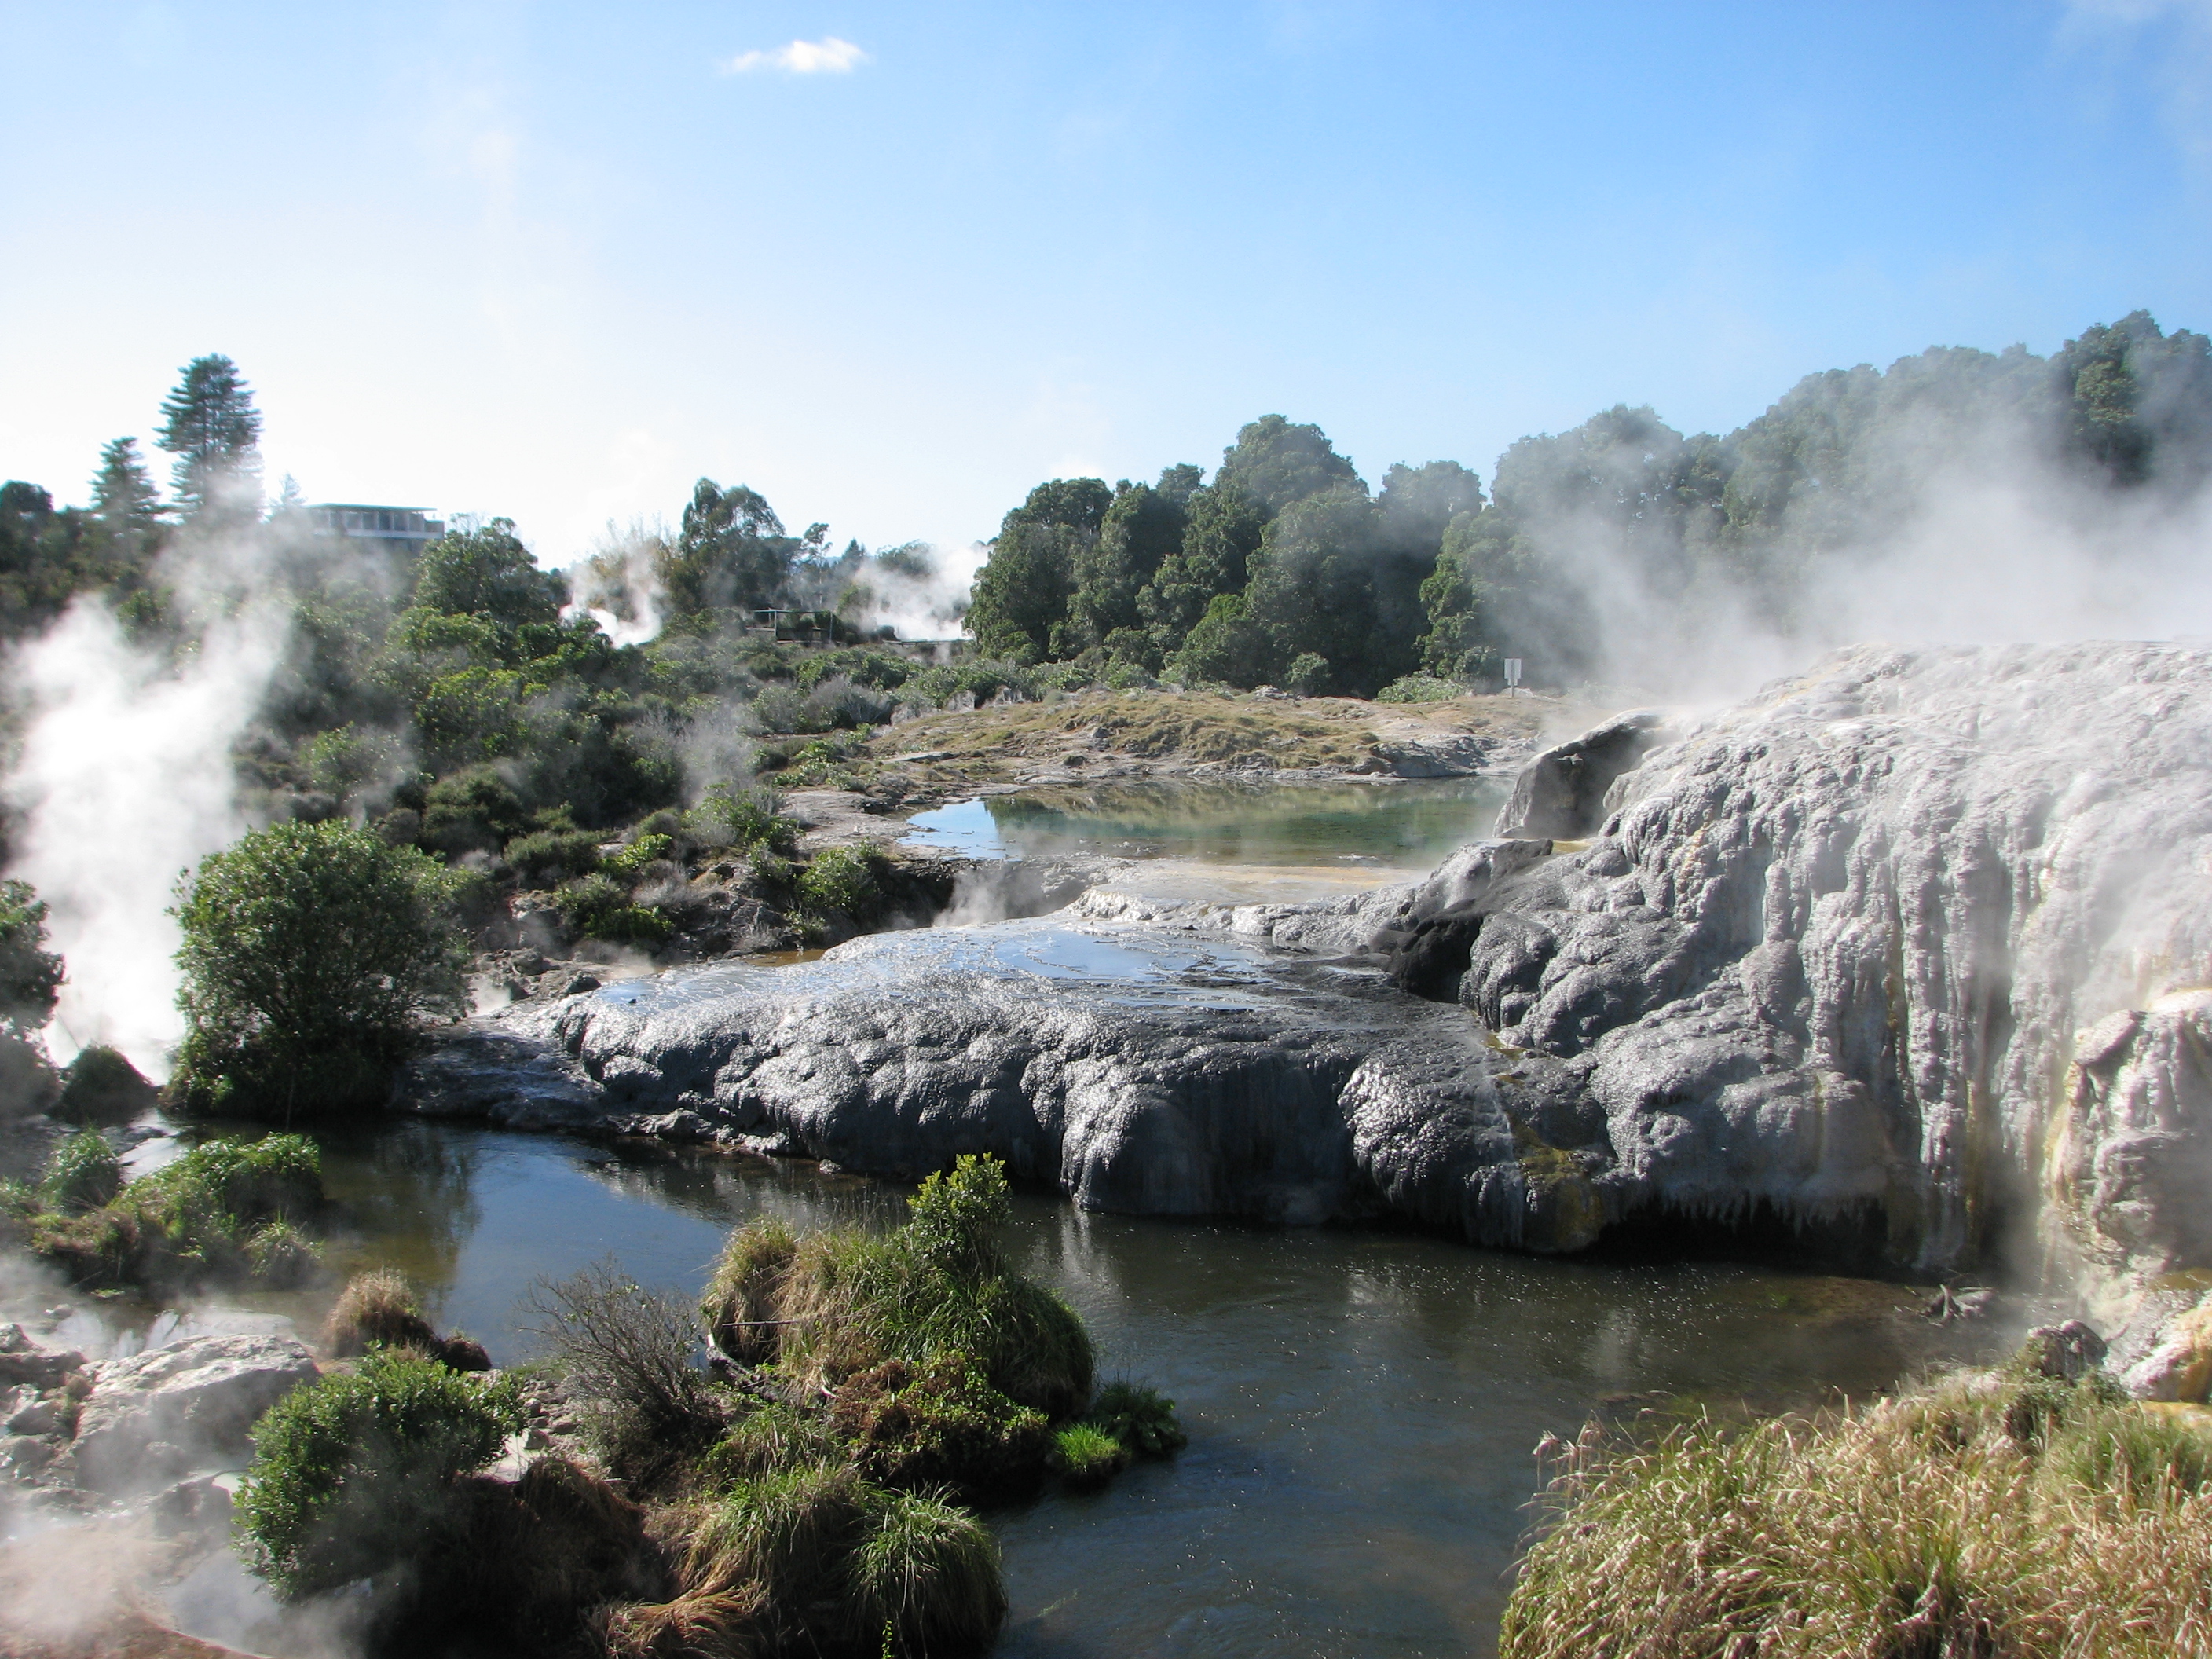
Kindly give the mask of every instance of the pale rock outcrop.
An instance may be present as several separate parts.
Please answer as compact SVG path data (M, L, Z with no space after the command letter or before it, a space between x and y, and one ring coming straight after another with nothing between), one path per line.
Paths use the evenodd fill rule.
M1628 715L1537 758L1492 840L1472 842L1425 883L1318 906L1167 906L1096 890L1051 919L856 940L805 969L688 970L481 1023L416 1073L404 1103L520 1121L674 1133L908 1174L981 1149L1091 1206L1307 1219L1397 1211L1483 1241L1571 1249L1627 1219L1806 1226L1929 1272L1946 1273L2005 1251L2085 1274L2094 1299L2118 1312L2144 1282L2211 1262L2205 993L2212 965L2212 653L2185 645L2108 644L1915 650L1857 647L1703 720Z
M249 1453L247 1433L259 1415L292 1390L319 1374L309 1349L290 1338L271 1334L197 1337L100 1364L93 1372L93 1386L79 1413L72 1451L78 1483L94 1489L125 1490L167 1484L190 1468L241 1467Z

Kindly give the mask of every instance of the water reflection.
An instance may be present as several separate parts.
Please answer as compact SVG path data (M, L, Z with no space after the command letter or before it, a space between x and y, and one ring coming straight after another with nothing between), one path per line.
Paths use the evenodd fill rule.
M1218 866L1307 866L1327 862L1401 871L1426 871L1463 842L1487 833L1508 787L1498 780L1475 778L1413 782L1297 786L1170 783L1139 783L1047 788L958 802L915 815L904 844L989 858L1030 858L1085 852L1141 860L1178 858Z
M1639 1267L1491 1255L1413 1233L1296 1230L1084 1214L1044 1196L1018 1198L1012 1247L1024 1270L1064 1290L1096 1333L1104 1373L1141 1376L1177 1398L1193 1442L1172 1464L1142 1467L1096 1497L1052 1497L995 1516L1014 1606L999 1653L1008 1656L1251 1654L1265 1650L1335 1656L1461 1654L1489 1650L1542 1433L1571 1432L1593 1411L1749 1401L1765 1407L1886 1385L1954 1339L1911 1316L1914 1295L1898 1285L1700 1262ZM889 1226L902 1216L904 1188L797 1165L598 1146L475 1129L396 1123L323 1134L328 1181L345 1206L335 1267L392 1261L422 1279L440 1325L468 1330L505 1364L527 1354L515 1304L530 1285L612 1254L645 1284L693 1296L729 1228L763 1212L805 1228L839 1221ZM187 1321L288 1316L311 1327L326 1310L329 1288L192 1310ZM1993 1352L2013 1332L1984 1327L1973 1334Z

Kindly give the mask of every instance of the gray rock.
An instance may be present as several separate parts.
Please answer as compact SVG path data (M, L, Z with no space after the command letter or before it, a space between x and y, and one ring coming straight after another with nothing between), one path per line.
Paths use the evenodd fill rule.
M2071 1382L2103 1364L2109 1346L2094 1329L2081 1320L2069 1320L2056 1327L2038 1327L2029 1331L2022 1350L2030 1369L2044 1376Z
M1045 921L862 939L803 969L685 970L480 1022L425 1064L423 1108L577 1127L659 1120L673 1133L820 1156L859 1170L911 1174L979 1149L1097 1207L1310 1219L1396 1211L1482 1241L1572 1249L1632 1215L1829 1226L1897 1261L1945 1274L2012 1244L2044 1252L2115 1304L2154 1277L2212 1262L2212 653L2185 646L2102 644L1843 653L1694 727L1639 712L1546 753L1524 775L1492 840L1465 848L1425 883L1321 906L1165 906L1096 891Z
M264 1334L195 1338L100 1365L79 1415L75 1449L78 1479L85 1486L117 1491L152 1485L195 1467L237 1467L248 1453L247 1431L261 1413L288 1393L319 1375L309 1350L289 1338Z

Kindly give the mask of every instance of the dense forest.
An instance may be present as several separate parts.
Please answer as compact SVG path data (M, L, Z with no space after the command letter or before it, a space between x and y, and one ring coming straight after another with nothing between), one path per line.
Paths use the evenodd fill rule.
M993 538L966 617L974 642L952 652L914 649L861 625L883 591L943 586L927 546L833 550L824 524L793 534L759 493L701 479L676 525L613 537L571 574L541 568L507 520L451 532L406 559L317 532L289 478L267 498L252 391L228 357L196 359L162 406L155 441L173 460L166 495L131 437L103 448L85 507L56 507L47 489L17 481L0 488L0 629L18 641L46 631L76 595L100 595L137 647L182 663L215 619L258 607L281 614L283 659L237 757L251 813L260 817L349 817L449 860L571 844L724 788L837 782L852 732L957 700L1173 681L1393 698L1442 695L1494 680L1502 655L1523 657L1536 684L1568 684L1601 672L1612 642L1601 589L1626 592L1632 613L1682 616L1720 598L1787 635L1823 574L1866 556L1962 468L2002 469L2089 501L2184 500L2212 472L2212 340L2136 314L2086 331L2052 357L1945 347L1896 363L1808 375L1765 413L1727 437L1680 434L1648 409L1612 408L1565 433L1523 438L1498 459L1489 483L1455 461L1391 466L1372 489L1319 428L1270 414L1245 426L1213 473L1177 464L1150 483L1058 478L1033 489Z
M1893 364L1809 374L1758 418L1724 437L1677 433L1649 408L1613 407L1569 432L1523 438L1498 459L1486 497L1477 474L1450 460L1390 467L1373 490L1318 428L1267 415L1243 428L1209 482L1196 465L1170 465L1152 484L1064 478L1041 484L1006 517L975 589L969 626L983 648L1027 662L1063 661L1108 677L1156 676L1365 696L1400 682L1483 683L1512 653L1543 684L1567 684L1603 672L1610 651L1608 611L1681 617L1719 603L1785 635L1796 630L1822 571L1881 547L1947 479L1998 474L2046 489L2184 498L2212 471L2212 340L2185 330L2168 335L2143 312L2087 331L2053 356L1939 347Z

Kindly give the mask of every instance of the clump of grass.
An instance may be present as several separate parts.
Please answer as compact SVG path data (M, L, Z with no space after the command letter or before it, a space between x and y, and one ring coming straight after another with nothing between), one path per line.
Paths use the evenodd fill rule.
M921 1655L979 1652L991 1644L1008 1607L997 1544L982 1523L933 1494L892 1492L871 1495L864 1532L844 1565L842 1621L855 1649L883 1630L895 1655Z
M1868 1410L1733 1425L1703 1418L1641 1442L1592 1427L1559 1453L1558 1470L1540 1501L1540 1531L1522 1564L1500 1632L1504 1659L1750 1655L1790 1659L1848 1654L2011 1658L2161 1655L2195 1650L2212 1624L2212 1430L2117 1399L2110 1382L2094 1372L2076 1384L2000 1372L1960 1374Z
M777 1346L775 1311L799 1243L789 1226L775 1218L762 1215L733 1232L719 1257L702 1297L701 1310L714 1342L721 1352L743 1364L757 1364L774 1357Z
M391 1267L380 1267L355 1275L345 1285L325 1321L323 1335L325 1348L336 1358L357 1356L377 1347L405 1348L428 1352L436 1342L435 1331L421 1310L414 1289L404 1274Z
M61 1121L81 1123L122 1123L156 1103L158 1091L121 1053L112 1048L95 1044L81 1050L63 1073L63 1091L52 1112Z
M1111 1434L1086 1422L1068 1425L1054 1433L1052 1464L1070 1486L1086 1490L1103 1486L1129 1463L1131 1451Z
M120 1159L97 1130L87 1127L58 1141L50 1154L38 1194L50 1209L64 1213L77 1213L97 1209L112 1201L123 1190L124 1176Z
M805 1389L833 1391L848 1378L894 1358L921 1365L945 1352L967 1354L990 1385L1018 1404L1056 1420L1079 1414L1089 1400L1095 1375L1094 1351L1079 1319L1060 1296L1007 1270L997 1239L1012 1211L1003 1166L994 1159L968 1154L951 1171L933 1174L912 1198L907 1225L882 1237L840 1229L785 1244L771 1229L732 1241L707 1299L706 1316L721 1351L744 1364L772 1359L788 1379Z

